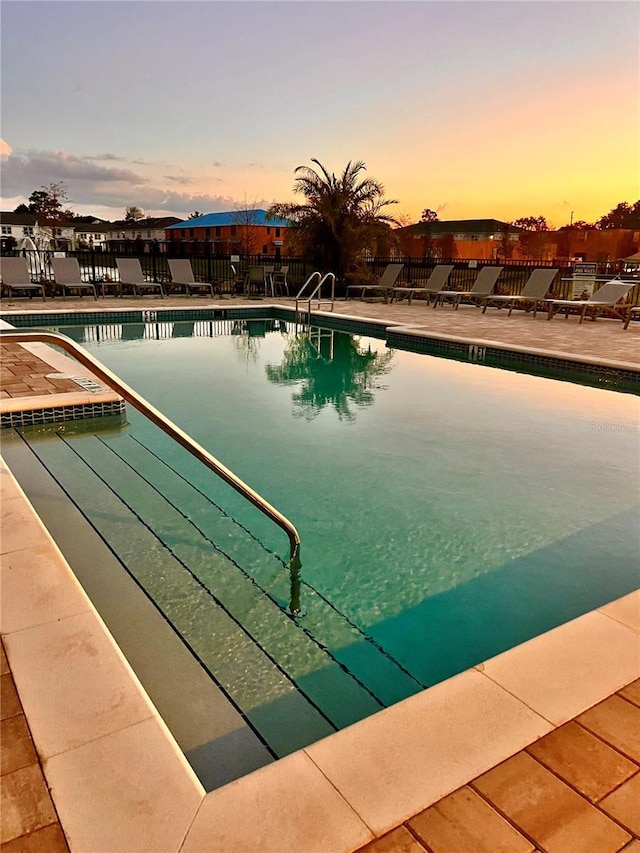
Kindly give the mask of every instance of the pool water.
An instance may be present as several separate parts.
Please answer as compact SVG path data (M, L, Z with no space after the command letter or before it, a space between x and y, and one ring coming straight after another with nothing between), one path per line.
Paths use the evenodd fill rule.
M640 402L637 397L389 348L376 338L322 329L301 330L277 320L57 328L79 342L293 521L302 536L301 617L289 614L291 586L285 534L129 408L129 425L123 432L92 436L60 434L74 458L56 462L54 448L41 450L52 468L76 480L77 500L86 500L98 528L113 538L127 529L119 554L140 564L138 576L278 756L286 753L637 588L640 546ZM120 498L101 497L77 466L81 457ZM147 526L141 532L119 517L122 502ZM203 614L210 599L221 609L220 621ZM132 472L144 477L144 486L130 483Z

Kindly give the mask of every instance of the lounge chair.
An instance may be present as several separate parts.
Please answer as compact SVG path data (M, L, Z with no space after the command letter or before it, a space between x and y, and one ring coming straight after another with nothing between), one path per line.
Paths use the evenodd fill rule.
M585 317L589 312L593 321L605 309L624 322L626 321L625 313L618 311L615 307L619 301L623 299L638 282L625 282L617 277L605 283L587 300L547 299L549 307L547 320L551 320L557 311L564 309L567 320L570 308L580 308L580 325Z
M391 303L395 299L399 301L406 296L410 305L414 295L419 293L427 296L427 305L431 300L439 291L443 290L451 273L454 269L454 265L448 265L438 264L434 268L424 284L413 287L398 286L392 288Z
M213 299L214 292L221 294L221 287L219 282L211 282L197 281L193 273L191 261L187 259L170 259L168 262L171 278L171 284L180 286L184 288L186 293L190 296L195 292L204 291L210 294Z
M280 295L289 295L289 291L287 277L289 266L287 265L282 265L279 271L274 271L271 276L272 280L273 296L278 295L278 291L280 291Z
M64 301L68 292L75 290L80 291L81 296L83 291L88 291L93 294L94 299L98 299L95 285L91 282L82 281L81 273L79 264L77 258L52 258L52 264L54 273L55 283L61 287Z
M634 306L629 309L625 320L623 328L627 329L631 320L633 315L640 315L640 306Z
M266 278L264 266L255 265L249 267L245 275L243 286L243 294L250 298L258 298L266 294L268 285Z
M462 291L446 290L441 290L435 295L434 304L434 309L439 304L444 305L444 301L450 301L456 311L462 299L466 298L479 305L481 301L491 293L503 269L503 266L485 266L478 273L471 289Z
M3 289L7 289L9 293L9 302L12 301L13 293L17 291L28 293L31 299L33 294L39 292L44 302L45 298L45 292L43 283L33 283L31 277L26 258L22 257L2 257L0 260L0 274L2 278L2 285Z
M395 283L404 265L400 263L392 263L387 265L379 280L376 284L370 284L348 285L346 291L346 299L350 298L350 291L360 290L360 298L363 299L367 291L371 291L382 295L387 304Z
M531 272L520 294L505 295L501 294L490 294L484 298L482 313L486 312L487 307L492 306L500 308L508 306L508 316L511 316L513 308L516 304L524 304L527 312L533 308L533 317L536 318L538 306L546 303L546 296L552 283L558 273L558 269L537 268Z
M135 295L141 295L141 291L154 289L159 291L162 298L164 298L164 293L161 282L150 282L145 279L139 259L135 258L116 258L116 262L119 274L120 282L120 286L126 285L131 287Z

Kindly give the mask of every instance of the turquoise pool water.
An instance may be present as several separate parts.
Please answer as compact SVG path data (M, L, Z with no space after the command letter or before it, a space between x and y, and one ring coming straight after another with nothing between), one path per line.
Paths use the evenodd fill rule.
M292 735L268 729L282 695L256 661L240 668L234 688L218 677L278 754L286 753L638 587L640 541L639 398L385 347L383 340L314 328L306 335L277 320L58 328L82 344L292 520L302 537L301 619L287 617L290 589L286 565L286 536L130 410L128 429L100 437L94 447L82 435L65 439L122 495L128 490L123 467L142 473L156 491L140 496L139 517L154 516L163 527L157 545L123 544L123 555L148 554L144 570L150 578L168 549L180 556L200 585L181 602L184 629L224 673L243 654L229 634L198 626L199 597L205 587L287 678L324 720ZM233 571L209 564L208 552L158 505L169 494L191 527L205 531L233 563ZM212 501L225 512L215 525L207 520ZM158 596L174 607L176 595L158 586Z

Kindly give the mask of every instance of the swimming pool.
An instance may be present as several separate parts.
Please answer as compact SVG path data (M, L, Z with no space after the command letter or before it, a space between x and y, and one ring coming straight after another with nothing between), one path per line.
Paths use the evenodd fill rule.
M135 564L137 573L276 755L282 755L637 587L638 573L638 400L634 397L386 348L382 340L321 329L300 335L287 323L264 320L212 324L178 323L63 328L292 519L302 534L301 619L289 616L290 579L282 559L283 535L132 413L127 431L92 435L61 434L38 447L41 458L60 477L122 559ZM97 491L99 481L135 512L135 524L110 494ZM224 510L211 519L212 501Z

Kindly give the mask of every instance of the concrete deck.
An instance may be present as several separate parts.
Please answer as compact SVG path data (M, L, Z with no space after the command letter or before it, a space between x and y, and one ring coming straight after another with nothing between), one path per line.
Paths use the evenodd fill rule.
M2 537L2 601L0 629L7 656L2 658L2 850L125 851L254 851L336 853L358 850L451 853L513 851L588 852L640 851L640 591L592 612L205 796L165 725L6 466L0 468ZM619 321L576 322L493 310L434 308L422 304L390 305L352 301L336 305L337 312L419 326L430 331L640 365L639 322L624 331ZM16 300L1 316L25 310L110 310L221 306L220 300L173 298L109 299L42 303ZM53 368L40 354L22 355L20 389L1 375L5 399L76 393L77 389L41 383Z

